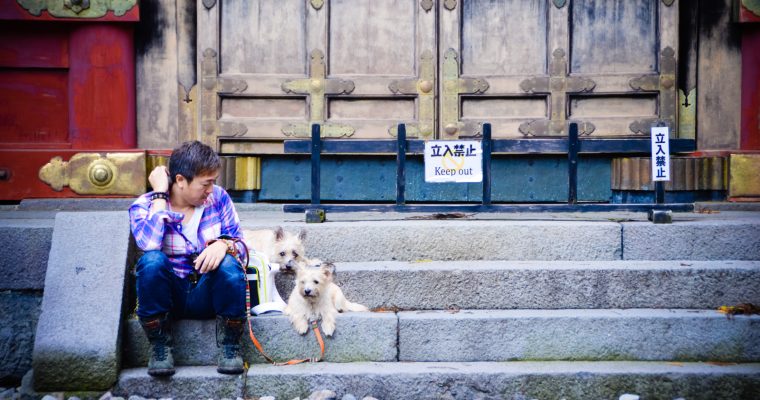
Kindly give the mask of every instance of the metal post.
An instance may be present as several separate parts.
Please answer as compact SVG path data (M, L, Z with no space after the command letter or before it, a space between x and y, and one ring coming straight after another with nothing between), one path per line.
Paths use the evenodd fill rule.
M405 168L407 144L406 141L406 129L405 124L398 124L397 147L397 164L396 203L398 205L403 205L405 202Z
M665 197L664 182L662 181L656 181L655 184L655 203L658 204L664 204L665 202Z
M578 136L578 127L577 123L570 123L569 127L568 144L568 204L577 204L577 178L578 156L579 145Z
M313 124L311 134L311 205L319 205L321 196L320 177L321 176L320 172L321 134L321 129L319 124Z
M490 122L483 125L483 131L482 148L483 152L482 156L483 182L482 181L483 186L482 205L487 206L491 206L491 186L492 182L491 175L491 152L492 154L491 126Z

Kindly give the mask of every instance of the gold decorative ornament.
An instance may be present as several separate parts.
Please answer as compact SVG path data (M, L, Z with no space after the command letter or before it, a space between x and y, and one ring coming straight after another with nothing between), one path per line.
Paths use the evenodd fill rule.
M135 152L133 153L108 153L104 155L97 153L77 153L67 162L60 157L55 157L47 164L41 168L38 175L41 180L49 185L56 191L62 191L64 186L69 186L74 193L85 195L138 195L146 191L146 160L144 152Z
M81 18L85 19L100 18L104 16L111 10L115 16L122 16L137 5L137 0L30 0L16 0L19 5L33 15L40 16L43 10L47 11L51 16L62 18Z

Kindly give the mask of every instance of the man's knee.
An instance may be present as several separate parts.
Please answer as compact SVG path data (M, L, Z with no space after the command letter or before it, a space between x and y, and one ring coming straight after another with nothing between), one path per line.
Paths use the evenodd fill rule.
M216 272L223 280L230 282L235 282L240 281L241 283L245 281L245 277L244 272L239 262L232 256L228 254L222 261Z
M155 250L144 253L137 263L136 272L137 275L151 274L156 273L166 268L168 264L168 257L162 251Z

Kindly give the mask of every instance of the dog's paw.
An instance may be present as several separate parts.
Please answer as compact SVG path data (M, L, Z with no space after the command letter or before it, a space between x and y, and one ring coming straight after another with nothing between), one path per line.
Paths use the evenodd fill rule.
M295 321L293 324L295 329L300 335L305 335L308 330L308 323L304 321Z
M326 336L332 336L336 328L335 323L327 322L323 322L322 324L322 328Z

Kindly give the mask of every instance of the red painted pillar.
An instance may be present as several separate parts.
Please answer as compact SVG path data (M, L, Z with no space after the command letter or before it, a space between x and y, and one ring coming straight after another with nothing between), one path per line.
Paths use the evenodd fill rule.
M742 39L742 96L741 137L741 150L760 150L760 23L744 24Z

